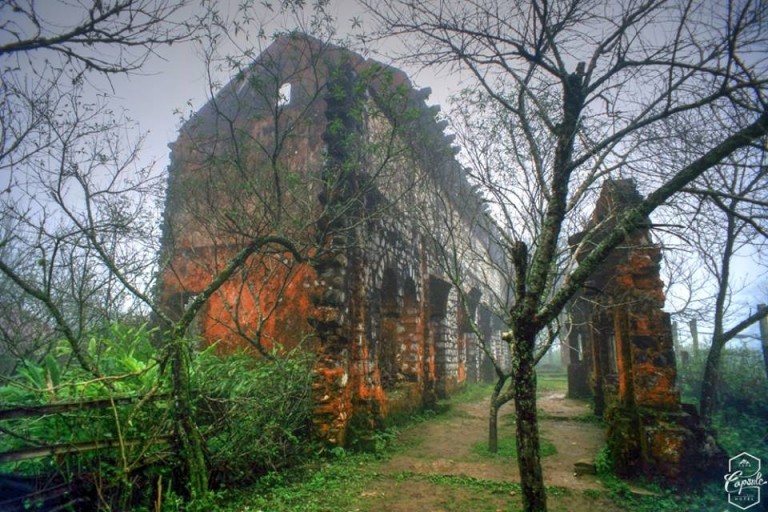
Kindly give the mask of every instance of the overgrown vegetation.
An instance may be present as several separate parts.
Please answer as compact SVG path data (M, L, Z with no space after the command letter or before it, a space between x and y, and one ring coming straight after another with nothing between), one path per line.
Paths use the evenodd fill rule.
M309 512L321 510L336 510L340 506L351 507L363 491L366 483L373 475L363 468L374 456L370 454L351 454L341 451L337 455L326 460L316 460L306 466L285 471L270 473L259 479L254 486L247 488L240 488L221 494L218 504L221 510L268 510L272 512Z
M208 354L201 359L196 380L203 391L199 417L207 426L204 435L209 456L209 468L219 482L246 482L268 471L295 464L311 452L313 447L308 440L311 410L310 392L311 374L306 358L292 357L269 360L257 359L245 352L222 358Z
M715 399L716 407L713 422L718 441L731 456L746 451L763 460L768 459L768 439L765 426L768 421L768 404L765 399L768 389L768 383L761 353L756 350L744 347L728 347L724 350L720 366L720 376ZM701 389L701 381L706 360L706 351L692 357L684 364L678 364L680 386L683 400L687 402L697 404Z
M635 512L664 512L717 510L726 503L721 484L717 482L713 482L699 489L695 493L681 492L673 488L662 488L657 485L640 482L632 483L622 480L613 474L612 458L606 446L596 455L595 464L599 479L604 485L607 491L585 491L586 495L596 498L605 495L623 510L631 510Z
M130 498L132 487L148 474L144 470L168 459L167 441L171 428L167 398L168 384L150 341L150 332L145 327L133 328L118 323L89 338L87 352L94 362L101 377L96 378L76 364L67 364L72 356L69 343L61 342L40 362L29 360L19 361L14 378L7 380L0 389L0 409L9 410L31 407L30 415L0 421L0 453L34 447L51 447L57 452L54 457L26 459L20 451L18 460L0 465L0 472L32 476L58 474L66 481L86 478L105 504L124 505ZM79 453L73 448L86 443L112 447L107 450L90 450ZM41 408L38 414L34 412L35 407L61 406L61 413ZM162 479L168 471L164 470L153 476Z
M718 441L731 456L746 451L764 460L768 457L768 439L765 428L768 410L764 400L768 387L761 354L754 349L731 347L724 351L721 366L721 380L717 390L717 408L712 422ZM727 500L721 481L715 481L705 484L694 492L686 492L673 488L662 488L657 485L647 485L643 482L625 482L614 475L610 454L606 446L595 458L595 465L600 479L606 487L609 498L625 510L641 511L718 510L726 506ZM684 364L678 363L680 387L683 401L696 404L700 396L702 375L707 356L705 351L691 358ZM600 496L602 492L588 491L587 495ZM725 465L721 472L726 473L728 469Z
M0 387L0 407L7 411L47 405L65 406L62 411L41 410L36 413L0 421L0 453L34 447L55 447L56 456L28 459L20 452L17 460L0 465L1 473L47 477L58 475L66 482L85 482L98 498L97 506L107 509L125 509L178 504L176 492L168 485L178 462L169 447L172 431L169 394L170 383L163 356L151 345L152 332L145 327L133 328L116 323L102 334L91 338L87 351L97 365L102 378L94 378L75 365L67 365L69 345L63 343L41 363L28 360L20 361L16 376ZM295 464L314 449L308 438L311 408L309 359L292 355L261 359L242 353L219 358L211 348L192 359L191 378L196 394L195 421L203 436L212 482L220 484L244 483L275 469ZM77 443L91 443L103 449L76 452Z
M739 409L749 414L768 417L768 404L764 399L768 386L765 370L760 352L745 346L739 347L734 346L725 348L720 365L721 376L717 390L717 404L723 407L730 407ZM686 363L678 362L680 388L684 400L694 403L699 399L701 392L701 380L706 359L706 351L690 356Z

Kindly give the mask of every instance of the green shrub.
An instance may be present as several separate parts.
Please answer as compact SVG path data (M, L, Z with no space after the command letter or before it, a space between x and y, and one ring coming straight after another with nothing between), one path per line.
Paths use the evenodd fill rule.
M611 454L610 450L608 446L604 446L597 454L595 457L595 468L598 475L608 475L613 473L613 458Z
M721 357L720 368L720 377L716 392L717 403L724 409L733 408L745 413L764 418L768 418L768 404L764 399L768 390L768 385L762 354L758 351L744 347L726 346ZM687 364L678 364L679 372L679 385L684 401L698 403L700 397L702 380L706 361L707 353L703 350L698 356L689 358Z
M159 378L157 361L148 356L149 339L151 332L144 327L133 329L118 325L111 328L110 337L91 337L87 349L102 376L97 378L75 365L67 365L63 363L71 358L69 345L62 342L56 348L53 355L49 355L40 363L33 361L21 361L13 378L0 387L0 408L11 409L16 407L82 403L100 399L117 399L125 397L143 397L150 393L157 395L168 391ZM141 402L137 400L128 404L114 403L112 407L92 408L73 407L65 412L3 421L5 429L20 435L0 437L0 450L6 451L30 445L45 445L97 440L146 439L157 433L165 433L169 427L166 402L152 400Z
M81 442L95 442L102 445L113 444L113 448L71 453L9 463L0 466L0 471L32 476L59 474L64 481L86 480L95 488L104 507L123 508L131 501L134 490L147 480L139 469L153 466L158 469L168 457L168 450L160 440L172 429L168 401L162 396L168 391L161 374L150 340L152 333L145 325L137 328L114 324L91 336L83 348L94 362L100 373L98 378L74 364L70 344L61 341L41 362L26 359L19 362L16 375L0 387L0 409L11 409L28 406L60 405L66 409L62 412L10 419L1 422L0 451L4 452L37 446L68 445ZM98 408L86 407L95 400L106 400L106 405ZM129 401L121 401L127 397L137 397Z
M718 397L721 404L725 407L730 407L746 413L768 419L768 404L764 398L768 392L768 384L761 351L744 348L731 348L724 352L720 366L721 374L720 384L718 388Z
M311 391L311 365L308 359L295 356L279 357L269 360L242 353L221 357L206 352L197 359L195 379L199 387L198 423L203 429L213 480L219 482L247 481L268 471L296 463L312 450L308 434L312 414Z
M713 423L717 434L717 440L731 457L745 450L764 461L768 459L768 435L766 435L766 418L750 414L746 414L737 408L725 407L715 415Z
M173 451L165 441L174 433L168 367L163 372L162 353L152 343L153 332L145 327L136 328L115 324L90 337L85 348L102 375L98 379L75 364L64 364L73 359L68 344L61 342L52 355L40 362L20 361L16 376L0 387L0 408L69 403L80 404L95 400L136 397L128 403L116 402L100 408L70 407L66 412L0 421L0 453L30 447L93 441L116 443L118 447L23 461L0 466L0 471L34 476L58 472L66 481L89 477L106 508L121 509L150 506L151 495L162 482L167 495L175 461ZM193 357L191 380L196 393L194 420L204 437L213 483L248 481L265 472L294 463L312 450L308 434L311 418L311 360L294 355L266 359L243 353L222 357L214 355L211 349Z

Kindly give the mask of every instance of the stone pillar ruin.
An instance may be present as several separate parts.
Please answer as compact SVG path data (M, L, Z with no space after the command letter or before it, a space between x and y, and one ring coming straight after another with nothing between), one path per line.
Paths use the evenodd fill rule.
M436 385L437 397L444 398L457 387L458 357L458 348L452 335L448 320L449 296L452 290L452 284L433 276L429 277L429 338L435 350L435 361L437 381Z
M568 370L570 396L583 397L588 388L593 398L596 414L604 416L607 426L607 441L616 472L624 476L644 476L663 479L667 483L679 485L691 482L691 477L706 472L708 468L721 468L727 458L710 433L699 420L695 407L682 405L676 385L677 373L670 318L662 309L664 304L664 285L660 277L661 247L650 239L650 226L635 230L604 262L570 304L569 312L572 329L569 339L571 351ZM610 229L617 212L636 205L642 200L632 180L607 180L604 184L588 231L600 225ZM582 243L585 234L579 234L569 240L574 249ZM600 227L592 238L592 243L600 242ZM589 247L580 246L579 254L588 253Z

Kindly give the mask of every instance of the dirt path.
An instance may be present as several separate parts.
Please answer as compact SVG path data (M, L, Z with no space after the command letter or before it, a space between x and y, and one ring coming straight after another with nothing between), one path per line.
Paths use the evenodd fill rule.
M520 482L516 461L507 457L487 457L472 451L477 444L485 442L487 434L487 401L455 404L452 410L443 417L410 427L401 433L400 440L405 447L400 453L381 463L376 469L381 476L363 493L366 503L365 510L400 511L490 511L519 509L519 497L515 491L495 483ZM541 437L555 446L556 453L542 459L546 485L561 488L550 493L550 510L585 511L612 511L613 507L585 490L603 490L602 484L592 475L575 476L574 465L577 461L592 460L604 443L604 435L600 426L588 420L589 408L585 402L567 399L560 393L549 392L539 396ZM500 413L500 438L510 436L514 430L512 406L506 406Z

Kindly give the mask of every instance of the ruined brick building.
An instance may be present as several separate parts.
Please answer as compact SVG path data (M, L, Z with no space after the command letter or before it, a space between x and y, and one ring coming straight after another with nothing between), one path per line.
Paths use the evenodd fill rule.
M501 324L492 305L508 295L506 259L482 201L468 183L435 108L425 105L429 90L416 90L402 72L305 35L281 36L186 122L172 150L164 228L160 298L171 315L207 286L243 248L252 251L241 268L211 298L195 323L201 338L224 352L245 348L264 353L302 349L314 355L315 430L319 436L340 445L368 437L391 417L420 409L468 382L494 376L482 347L502 362L509 356L500 338ZM621 472L663 475L675 479L695 460L703 464L718 451L691 411L682 406L675 385L675 361L659 272L660 250L645 229L639 229L601 267L571 304L568 346L570 394L594 397L596 412L607 418L609 442ZM641 200L631 181L606 181L589 229L610 225L610 215ZM578 235L571 240L576 247L584 238Z
M281 36L186 123L172 149L164 229L160 298L171 314L204 289L238 252L249 246L255 249L240 271L213 295L196 321L200 336L224 353L244 346L263 353L300 347L316 354L314 386L316 432L337 445L365 437L391 416L417 410L486 372L480 342L503 358L505 348L498 342L499 325L485 299L505 292L498 267L471 256L481 250L501 262L500 253L489 240L483 203L467 182L443 124L435 119L438 109L424 104L430 90L415 90L403 72L301 34ZM471 334L470 319L484 333L481 341Z
M660 277L661 247L651 239L649 220L648 227L636 230L617 248L584 285L583 290L570 304L567 346L569 396L580 398L592 398L596 414L606 419L607 439L618 473L630 476L642 474L651 477L663 477L676 484L692 483L697 475L711 470L717 473L726 458L706 428L700 424L695 407L682 405L676 383L676 363L669 315L662 310L665 300L664 285ZM637 205L642 199L632 180L607 180L603 185L592 219L585 231L570 238L571 247L579 247L587 231L596 231L593 243L600 241L600 231L612 229L614 216L624 209ZM581 247L581 255L589 248Z

